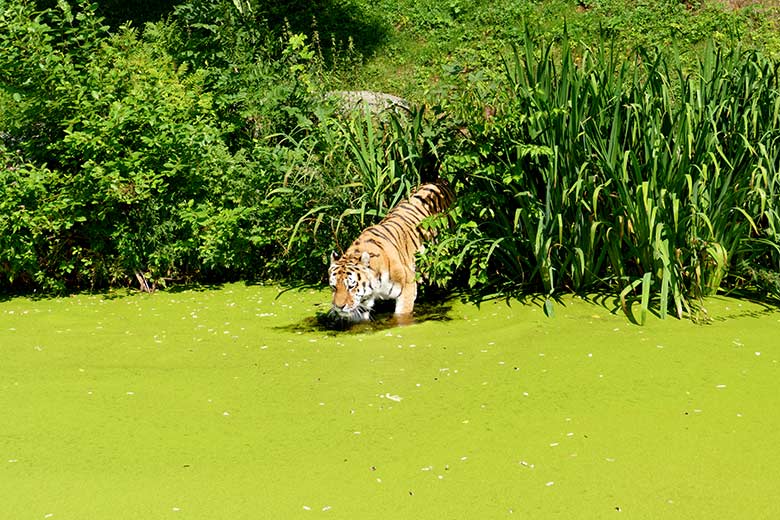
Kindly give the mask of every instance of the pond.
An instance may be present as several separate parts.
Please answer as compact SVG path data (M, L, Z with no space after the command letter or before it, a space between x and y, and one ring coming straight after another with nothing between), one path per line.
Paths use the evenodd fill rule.
M328 292L233 284L211 289L145 294L80 295L48 299L13 298L0 302L0 519L254 519L322 518L379 519L604 518L624 514L632 518L767 518L776 516L780 461L776 435L780 428L780 311L749 302L723 298L708 299L709 325L653 317L642 327L612 312L612 301L565 297L549 319L537 302L488 301L477 306L452 300L407 327L372 325L349 331L328 330L315 318L327 308Z

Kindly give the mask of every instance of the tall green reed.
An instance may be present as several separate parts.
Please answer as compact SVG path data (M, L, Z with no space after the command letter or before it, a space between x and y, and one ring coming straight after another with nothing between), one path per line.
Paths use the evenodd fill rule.
M489 106L491 116L459 122L469 129L449 167L460 184L484 195L481 204L501 208L501 217L481 218L478 203L465 210L465 221L474 223L471 241L491 244L491 274L510 283L532 284L550 294L557 290L616 289L627 312L629 298L639 293L643 320L651 308L682 316L693 299L719 291L742 262L780 271L779 212L780 158L778 154L780 103L778 64L756 53L707 45L695 67L687 69L677 55L640 50L628 59L603 44L595 48L573 48L565 39L560 45L540 44L528 34L506 59L504 77L492 88L473 89L459 101L473 107L460 113L478 114L478 105Z
M336 248L344 246L360 229L382 217L408 195L413 188L433 176L431 160L435 161L437 147L436 132L431 129L437 122L428 118L424 107L414 107L409 113L391 110L377 114L367 108L350 111L324 125L319 139L327 153L320 157L320 174L332 177L328 182L339 194L338 201L330 194L326 194L299 219L290 235L288 247L299 238L302 231L329 221ZM309 181L304 179L302 185L308 185ZM285 188L294 191L296 187Z

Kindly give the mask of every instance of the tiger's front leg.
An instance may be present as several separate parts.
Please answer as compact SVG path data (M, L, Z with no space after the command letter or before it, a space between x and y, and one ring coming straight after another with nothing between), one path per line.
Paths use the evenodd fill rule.
M413 311L417 290L417 285L415 280L404 285L401 291L401 293L396 300L395 311L396 318L411 318Z

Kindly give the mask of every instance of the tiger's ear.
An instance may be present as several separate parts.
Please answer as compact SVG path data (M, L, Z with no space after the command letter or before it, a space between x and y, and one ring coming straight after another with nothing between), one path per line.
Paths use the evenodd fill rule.
M330 261L331 265L336 263L340 257L340 256L336 251L332 251L330 257Z
M361 254L360 260L361 258L361 262L366 266L370 266L370 257L371 259L369 252L365 251Z

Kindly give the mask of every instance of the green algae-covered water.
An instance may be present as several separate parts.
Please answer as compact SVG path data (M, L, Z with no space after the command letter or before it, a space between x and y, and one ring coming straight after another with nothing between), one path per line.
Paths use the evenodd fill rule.
M556 306L555 318L547 318L537 305L497 301L475 306L453 302L444 319L422 321L406 327L365 327L348 333L322 330L313 317L328 305L326 291L280 291L270 287L230 285L217 289L125 296L79 296L44 300L12 299L0 302L0 519L231 519L344 518L348 519L637 518L778 518L780 473L780 313L746 301L709 299L710 325L653 318L642 328L601 305L569 297Z

